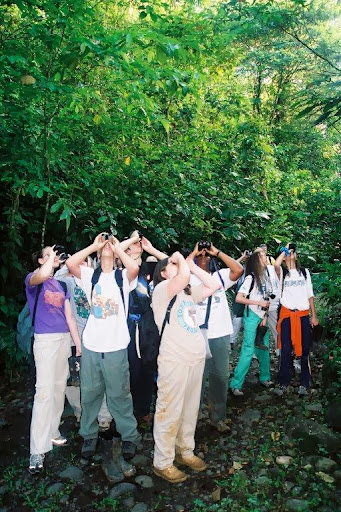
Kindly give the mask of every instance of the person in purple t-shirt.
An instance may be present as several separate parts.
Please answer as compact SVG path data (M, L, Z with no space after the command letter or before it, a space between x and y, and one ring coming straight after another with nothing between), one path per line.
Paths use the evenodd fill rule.
M71 334L76 346L76 354L81 356L81 344L75 320L72 315L68 291L65 295L63 287L53 276L54 272L60 265L59 257L53 247L45 247L37 257L38 270L27 275L25 281L26 293L31 315L33 315L34 305L37 293L39 292L34 325L34 340L33 351L36 369L36 390L33 403L30 438L30 461L29 470L32 474L42 472L45 453L52 449L53 445L62 446L67 444L67 440L60 435L59 428L60 421L64 406L65 391L69 370L68 359L71 354Z

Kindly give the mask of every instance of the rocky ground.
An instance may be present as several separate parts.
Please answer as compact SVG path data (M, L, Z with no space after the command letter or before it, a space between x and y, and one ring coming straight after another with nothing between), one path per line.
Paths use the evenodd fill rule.
M337 388L331 384L326 388L321 386L322 362L316 356L312 361L314 380L310 395L303 399L297 396L298 380L293 381L293 386L287 395L280 398L257 383L258 361L253 361L245 387L245 397L228 397L229 432L220 434L211 426L206 416L199 420L196 434L197 452L208 464L208 470L200 475L188 470L189 478L184 484L172 485L154 476L151 469L153 444L150 428L143 428L143 449L133 460L137 473L119 483L111 483L105 475L102 466L111 450L112 441L102 438L98 452L91 465L82 465L79 457L81 444L74 418L66 413L61 430L70 440L69 446L55 449L47 455L43 474L33 478L27 471L29 455L29 430L31 399L25 376L11 384L1 384L0 423L0 466L2 475L0 481L0 512L51 511L118 511L145 512L149 511L192 512L206 511L271 512L277 511L334 512L341 510L341 491L337 489L341 479L340 460L337 455L340 450L340 435L335 427L340 428L340 408L327 406L336 396ZM272 355L272 369L275 376L276 357ZM239 351L235 348L232 359L234 365ZM326 419L335 428L326 425Z

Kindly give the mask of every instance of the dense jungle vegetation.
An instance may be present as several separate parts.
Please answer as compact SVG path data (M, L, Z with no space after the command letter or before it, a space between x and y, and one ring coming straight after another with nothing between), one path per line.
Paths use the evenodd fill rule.
M6 0L0 6L1 182L1 229L2 249L0 255L1 288L0 292L2 365L11 370L20 357L14 346L13 326L24 301L22 279L31 266L30 253L47 244L64 242L70 252L84 246L100 231L110 230L120 238L137 228L161 249L193 245L198 238L212 239L237 258L241 251L267 241L272 255L287 241L297 241L303 263L315 272L315 286L320 292L320 314L334 343L333 354L340 354L336 341L340 316L339 195L341 88L341 3L336 0L175 0L161 1L123 0L115 1L93 0Z

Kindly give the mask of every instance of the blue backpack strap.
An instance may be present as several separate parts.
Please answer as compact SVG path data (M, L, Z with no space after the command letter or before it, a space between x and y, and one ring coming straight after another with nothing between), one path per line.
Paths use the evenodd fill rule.
M57 279L58 282L62 287L64 291L65 296L67 293L67 286L65 282L61 280L59 280Z
M91 283L92 287L91 289L90 300L92 300L93 289L98 282L102 271L100 264L94 271L91 279Z
M125 313L126 311L123 289L123 273L121 269L116 269L115 272L115 279L118 286L119 287L122 300L124 309Z
M213 263L215 270L218 274L220 280L222 284L224 290L225 290L225 286L224 281L221 275L218 267L216 263L215 258L212 258Z
M208 324L211 308L212 298L212 294L208 299L206 311L205 319L203 324L199 326L200 328L204 329L208 329Z
M171 300L167 308L164 320L162 326L160 336L160 341L161 339L167 322L169 325L170 317L170 313L173 306L176 300L177 296L176 294Z

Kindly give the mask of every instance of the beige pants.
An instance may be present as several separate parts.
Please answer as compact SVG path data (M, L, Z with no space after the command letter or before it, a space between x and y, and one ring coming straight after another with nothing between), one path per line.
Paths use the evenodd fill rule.
M154 466L159 469L164 469L169 467L173 464L175 453L180 453L184 456L192 456L195 445L194 438L199 408L201 388L205 363L205 359L193 366L189 366L163 361L159 357L158 362L158 390L154 423L154 439L155 443L154 456Z
M275 342L274 345L276 349L277 347L277 338L278 334L277 331L278 313L277 309L275 310L269 311L268 322L268 327L269 327Z
M68 359L71 354L71 338L69 333L55 333L51 334L35 334L35 339L33 349L36 368L36 389L33 406L32 414L30 440L30 454L42 454L51 450L53 446L51 439L60 436L59 427L61 416L64 408L65 392L69 370Z

